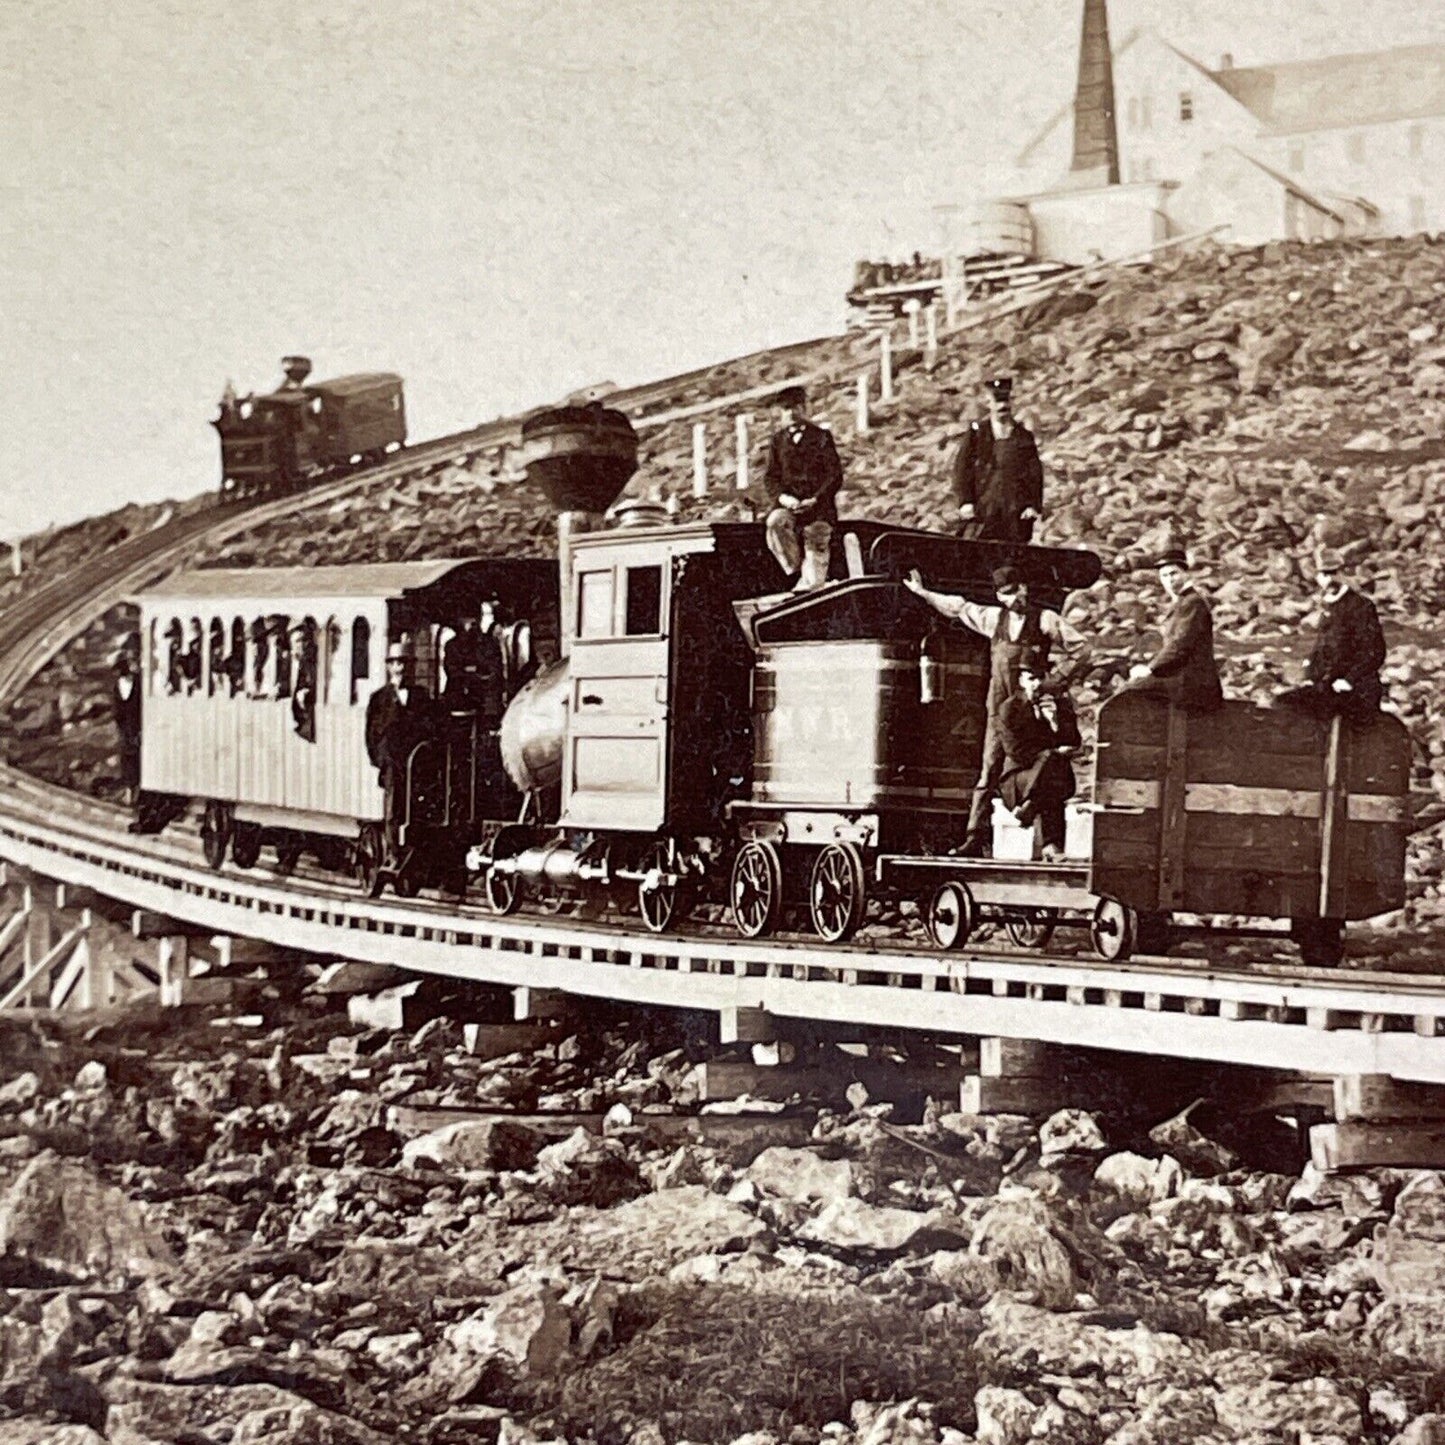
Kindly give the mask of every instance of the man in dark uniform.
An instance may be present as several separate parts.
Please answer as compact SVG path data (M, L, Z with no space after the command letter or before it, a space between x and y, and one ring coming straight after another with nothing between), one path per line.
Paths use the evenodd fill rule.
M1063 858L1066 826L1065 803L1074 795L1075 781L1070 756L1082 744L1074 707L1065 692L1044 690L1049 667L1047 653L1030 649L1019 662L1018 690L1005 700L998 716L998 731L1008 766L999 784L999 795L1023 826L1033 823L1042 861L1056 862Z
M1375 603L1348 583L1345 573L1345 562L1342 554L1326 548L1317 557L1316 578L1321 597L1318 632L1306 667L1306 685L1283 692L1276 700L1279 705L1301 709L1322 717L1341 715L1358 722L1369 722L1379 710L1383 696L1380 673L1386 654L1386 644Z
M797 590L822 586L827 580L833 525L837 522L836 495L843 483L842 464L831 433L806 418L806 393L802 386L790 386L778 394L778 405L786 412L786 423L772 435L762 483L769 505L766 524L767 545L787 574L798 574Z
M996 377L984 383L989 396L989 417L971 422L951 466L957 513L955 532L966 539L1029 543L1042 510L1042 467L1034 435L1013 417L1011 377Z
M1157 566L1161 584L1172 605L1163 620L1161 649L1149 663L1135 665L1130 672L1126 690L1163 696L1189 713L1216 711L1223 703L1223 692L1213 648L1213 626L1211 609L1191 580L1187 555L1181 547L1171 547L1159 556Z
M398 829L402 810L407 762L413 748L429 734L431 722L431 700L426 688L411 681L410 657L404 643L390 643L386 656L386 681L368 700L365 724L366 747L372 764L377 767L384 794L384 826L388 859L394 863L398 852Z
M113 704L114 718L119 736L119 778L123 802L129 806L136 801L140 779L142 715L142 700L140 680L134 657L127 649L116 660L113 687Z
M960 851L969 856L986 856L991 843L991 805L1007 763L998 724L1004 703L1016 691L1021 660L1028 653L1046 664L1055 645L1069 658L1069 667L1049 684L1060 688L1087 669L1089 649L1084 637L1059 613L1031 603L1027 581L1014 566L996 568L992 575L998 606L981 605L961 597L926 590L916 569L905 579L905 585L942 615L955 619L990 642L990 677L986 703L987 717L981 767L973 794L967 829Z

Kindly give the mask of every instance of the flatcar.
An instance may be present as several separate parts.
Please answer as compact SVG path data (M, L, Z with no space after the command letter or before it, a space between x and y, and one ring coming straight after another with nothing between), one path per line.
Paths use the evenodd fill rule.
M245 498L288 492L356 465L376 462L406 443L406 423L402 379L393 373L363 373L310 383L311 361L301 356L283 358L284 383L276 392L239 399L227 391L214 425L221 439L222 499Z
M202 806L202 841L210 865L254 866L269 846L283 869L293 868L305 849L330 867L351 869L369 890L378 891L382 881L384 795L365 745L366 704L383 679L383 658L389 640L405 640L417 682L434 699L445 699L446 641L465 616L475 617L496 598L507 597L516 612L500 607L495 631L514 690L526 679L529 651L555 637L557 573L551 560L510 558L252 570L200 569L174 575L133 599L139 609L142 664L141 816L167 816L155 800L193 800ZM496 717L438 716L440 734L465 738L473 765L422 785L429 755L420 753L405 826L455 843L456 855L479 839L478 820L516 809L518 798L488 759L496 752ZM392 879L403 892L422 879L415 868Z

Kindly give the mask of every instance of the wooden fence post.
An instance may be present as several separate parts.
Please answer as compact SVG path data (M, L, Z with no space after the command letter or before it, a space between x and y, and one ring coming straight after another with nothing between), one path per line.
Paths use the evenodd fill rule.
M739 491L747 490L749 486L749 427L751 419L750 414L740 412L735 419L736 471L736 486Z
M891 329L880 332L880 401L886 404L894 400Z
M908 320L909 347L916 350L920 344L920 327L919 318L920 304L915 298L904 304Z
M926 332L924 359L925 368L930 371L935 369L938 359L938 311L937 300L930 302L925 312Z
M868 434L870 429L869 406L869 373L865 371L857 377L857 391L855 433L860 436Z
M11 568L13 576L18 577L22 575L23 566L22 547L20 539L15 539L10 543L11 555Z
M705 498L707 491L706 436L706 423L697 421L693 427L693 483L692 494L694 498L700 499Z

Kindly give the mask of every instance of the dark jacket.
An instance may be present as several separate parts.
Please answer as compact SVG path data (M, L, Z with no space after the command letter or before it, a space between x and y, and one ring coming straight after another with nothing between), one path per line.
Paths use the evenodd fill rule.
M1350 683L1359 705L1374 708L1379 706L1382 695L1379 673L1386 657L1386 645L1377 610L1370 598L1351 588L1335 602L1324 606L1316 639L1306 666L1306 677L1310 683L1327 690L1335 680L1342 679Z
M973 538L1023 542L1030 540L1033 524L1021 520L1020 513L1027 508L1042 512L1043 476L1041 462L1033 432L1016 421L1009 438L996 439L989 419L972 422L953 459L952 476L956 507L971 503L975 509L974 524L961 523Z
M1222 687L1214 655L1212 614L1206 599L1190 587L1173 604L1163 623L1161 649L1150 664L1153 678L1148 680L1188 712L1211 711L1223 703Z
M1074 707L1067 697L1058 694L1054 699L1057 709L1057 724L1052 727L1038 714L1033 703L1022 692L1016 692L1004 702L997 716L997 724L1009 770L1028 769L1044 754L1055 748L1078 748L1082 743Z
M432 718L431 699L426 687L415 685L409 686L407 701L403 704L395 687L385 684L374 692L368 702L365 723L365 740L370 761L381 771L384 782L389 772L404 765L413 747L428 734Z
M800 523L837 520L836 495L843 483L842 465L832 434L811 422L803 422L796 441L793 434L800 429L790 425L774 433L770 441L768 456L763 476L763 487L770 504L776 508L782 495L787 494L811 504L798 509L795 513Z

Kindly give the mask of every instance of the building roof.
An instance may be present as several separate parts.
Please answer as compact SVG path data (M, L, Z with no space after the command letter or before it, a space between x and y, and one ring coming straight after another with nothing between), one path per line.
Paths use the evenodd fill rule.
M1275 134L1332 129L1445 114L1445 44L1406 47L1277 64L1209 71L1210 77L1255 115L1267 131Z

